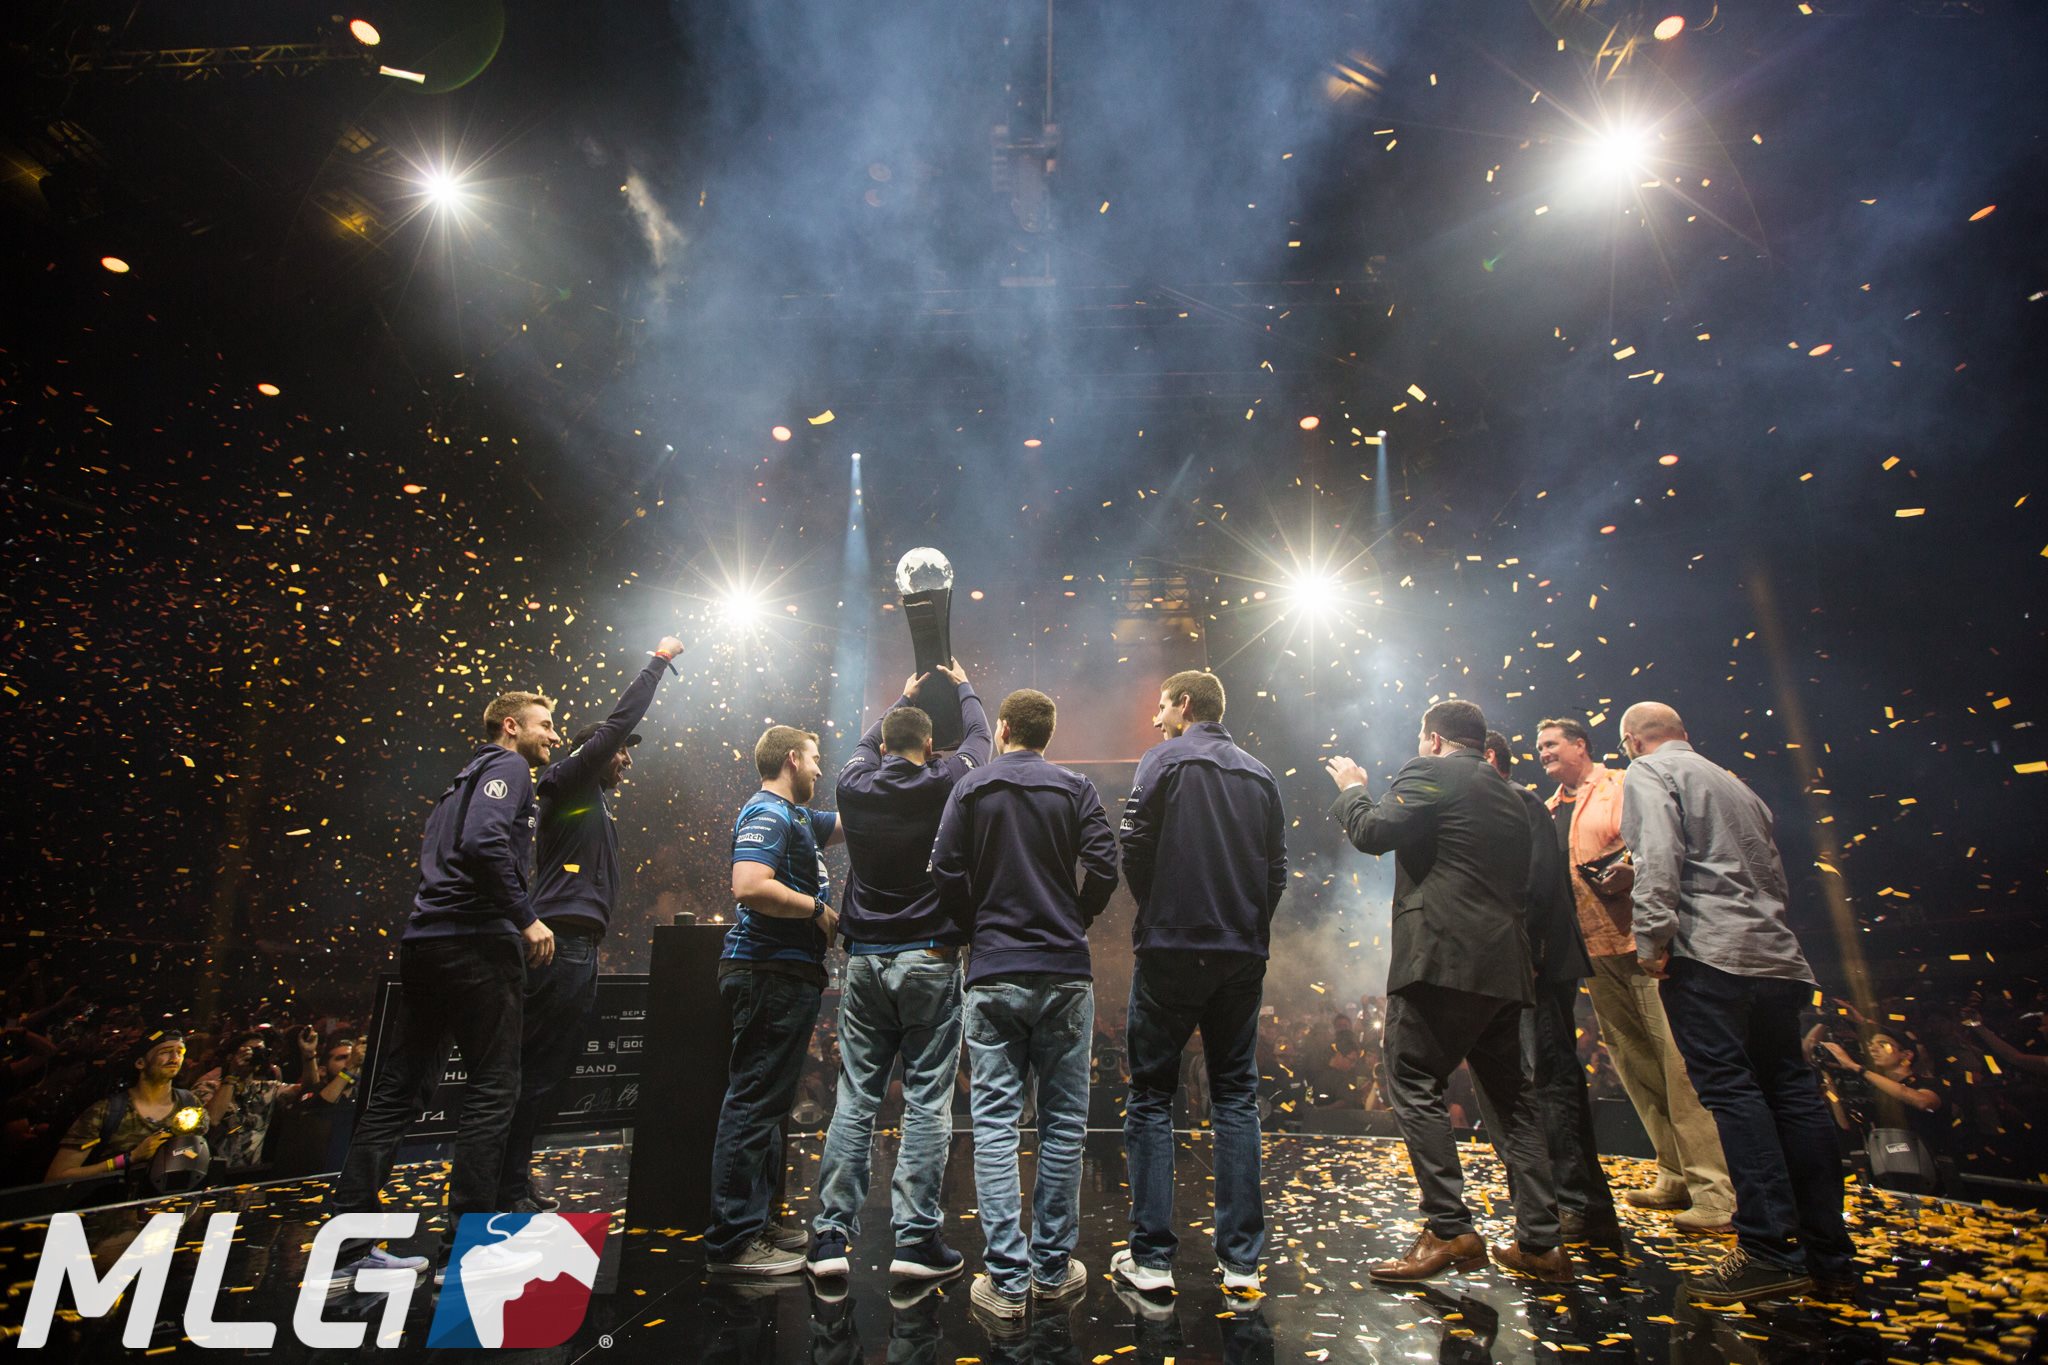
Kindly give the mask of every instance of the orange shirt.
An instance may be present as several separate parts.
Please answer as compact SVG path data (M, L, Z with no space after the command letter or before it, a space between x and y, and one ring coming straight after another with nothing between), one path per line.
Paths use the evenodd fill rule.
M1572 867L1570 878L1587 953L1595 957L1635 953L1629 894L1607 899L1600 897L1577 871L1579 865L1596 861L1623 847L1620 832L1624 771L1597 765L1589 770L1572 802L1573 808L1567 854ZM1554 811L1565 798L1561 787L1546 803Z

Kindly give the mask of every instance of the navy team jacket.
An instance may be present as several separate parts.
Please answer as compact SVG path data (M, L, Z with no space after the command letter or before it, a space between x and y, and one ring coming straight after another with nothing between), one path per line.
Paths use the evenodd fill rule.
M837 782L836 805L844 830L851 868L840 906L840 933L850 946L930 942L955 945L965 942L965 934L942 910L928 863L948 797L961 778L990 761L991 740L984 708L968 683L957 687L965 729L959 749L926 765L880 751L880 719L861 737L855 753L843 767ZM910 705L908 697L894 705Z
M483 744L438 800L425 825L414 908L402 940L517 934L536 919L530 900L527 870L532 848L537 809L530 767L518 753L495 744Z
M1219 722L1196 722L1183 733L1152 748L1142 760L1123 813L1121 832L1123 874L1139 907L1133 930L1135 950L1171 949L1236 952L1268 957L1271 918L1286 888L1285 820L1278 788L1268 769L1238 746Z
M1095 787L1086 777L1048 762L1041 753L1026 748L1001 755L956 783L942 816L930 863L941 906L969 936L972 945L967 984L1002 975L1042 971L1086 979L1092 975L1086 932L1116 887L1116 842ZM1078 892L1074 881L1077 861L1084 876Z
M539 817L539 860L532 901L537 915L554 927L571 927L601 935L606 932L619 885L619 852L615 820L600 782L609 765L648 711L662 677L671 669L667 661L656 656L628 686L613 711L586 742L544 769L536 785Z

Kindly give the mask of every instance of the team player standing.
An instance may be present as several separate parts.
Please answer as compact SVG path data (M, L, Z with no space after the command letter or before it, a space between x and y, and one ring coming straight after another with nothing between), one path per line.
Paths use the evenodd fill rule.
M966 737L940 755L913 676L838 775L835 811L813 808L822 766L816 734L773 725L754 747L761 784L734 821L731 886L735 907L717 978L732 1024L729 1086L718 1115L706 1260L714 1273L773 1277L806 1269L825 1286L848 1274L868 1188L874 1120L899 1062L906 1109L891 1193L892 1275L932 1284L965 1269L943 1234L941 1186L951 1144L953 1086L965 1042L985 1266L970 1294L976 1313L998 1330L1082 1292L1088 1271L1074 1255L1095 1004L1088 934L1122 876L1138 905L1128 1023L1132 1078L1124 1128L1130 1175L1129 1240L1109 1268L1128 1287L1156 1294L1174 1289L1173 1105L1182 1050L1199 1029L1210 1070L1216 1144L1214 1251L1226 1291L1256 1291L1264 1240L1256 1033L1273 917L1287 886L1284 813L1275 780L1224 728L1225 692L1214 674L1183 671L1163 683L1154 722L1163 740L1143 758L1116 834L1089 779L1046 759L1058 718L1051 698L1026 688L1004 698L993 731L965 672L953 663ZM1603 1026L1641 1046L1630 1091L1659 1140L1661 1180L1629 1203L1691 1211L1682 1228L1736 1232L1737 1250L1687 1283L1706 1302L1853 1289L1858 1281L1819 1093L1797 1054L1796 1006L1812 976L1785 921L1785 885L1766 808L1731 774L1693 753L1674 710L1644 702L1624 716L1622 745L1640 772L1627 803L1573 721L1544 721L1537 747L1560 786L1547 805L1505 780L1513 758L1475 705L1433 704L1421 721L1417 754L1378 800L1348 757L1325 763L1340 793L1331 813L1361 852L1397 856L1385 1056L1390 1096L1419 1181L1424 1222L1407 1253L1370 1267L1375 1280L1410 1281L1489 1263L1544 1281L1572 1278L1567 1243L1620 1237L1571 1043L1570 1000L1591 975ZM450 1212L554 1207L530 1177L533 1135L591 1022L598 960L619 876L609 797L630 765L634 733L681 642L665 638L604 723L584 729L558 762L550 701L510 692L486 710L486 740L429 815L414 915L400 948L405 1012L331 1202L339 1210L374 1208L397 1145L456 1040L472 1069L451 1183ZM836 936L848 954L839 1018L842 1068L811 1231L775 1222L783 1127L794 1102ZM1511 1184L1516 1235L1489 1250L1471 1224L1443 1095L1451 1072L1469 1060ZM1024 1229L1019 1128L1032 1101L1039 1128L1030 1231ZM844 840L852 866L838 911L821 851ZM336 1275L344 1287L358 1271L428 1264L377 1248ZM541 866L529 882L525 857L538 829ZM1720 1148L1742 1155L1730 1187ZM1680 1115L1711 1114L1712 1133Z

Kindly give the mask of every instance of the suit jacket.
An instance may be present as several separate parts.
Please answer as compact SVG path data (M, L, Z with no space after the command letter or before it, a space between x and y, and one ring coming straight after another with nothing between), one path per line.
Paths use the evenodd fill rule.
M1523 910L1531 863L1529 815L1509 784L1476 750L1457 750L1439 757L1418 757L1405 764L1383 797L1375 802L1361 785L1340 793L1331 811L1359 851L1377 855L1393 852L1397 856L1388 994L1422 983L1524 1003L1533 1000L1531 958Z
M1579 981L1589 976L1592 970L1581 932L1571 877L1556 831L1552 811L1543 799L1524 787L1514 787L1526 810L1531 829L1531 854L1524 908L1535 978L1540 984L1555 985Z

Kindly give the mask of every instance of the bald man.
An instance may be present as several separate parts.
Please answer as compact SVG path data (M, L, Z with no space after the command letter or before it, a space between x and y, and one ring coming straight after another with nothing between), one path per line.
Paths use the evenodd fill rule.
M1632 763L1620 831L1634 858L1633 927L1640 966L1659 983L1664 1010L1698 1097L1715 1121L1734 1186L1736 1249L1714 1267L1684 1277L1692 1298L1719 1305L1817 1291L1827 1298L1846 1298L1861 1283L1842 1213L1843 1181L1828 1111L1801 1044L1799 1010L1813 996L1814 976L1787 921L1787 884L1768 807L1737 777L1693 751L1680 716L1667 704L1644 702L1628 708L1621 721L1621 747Z

